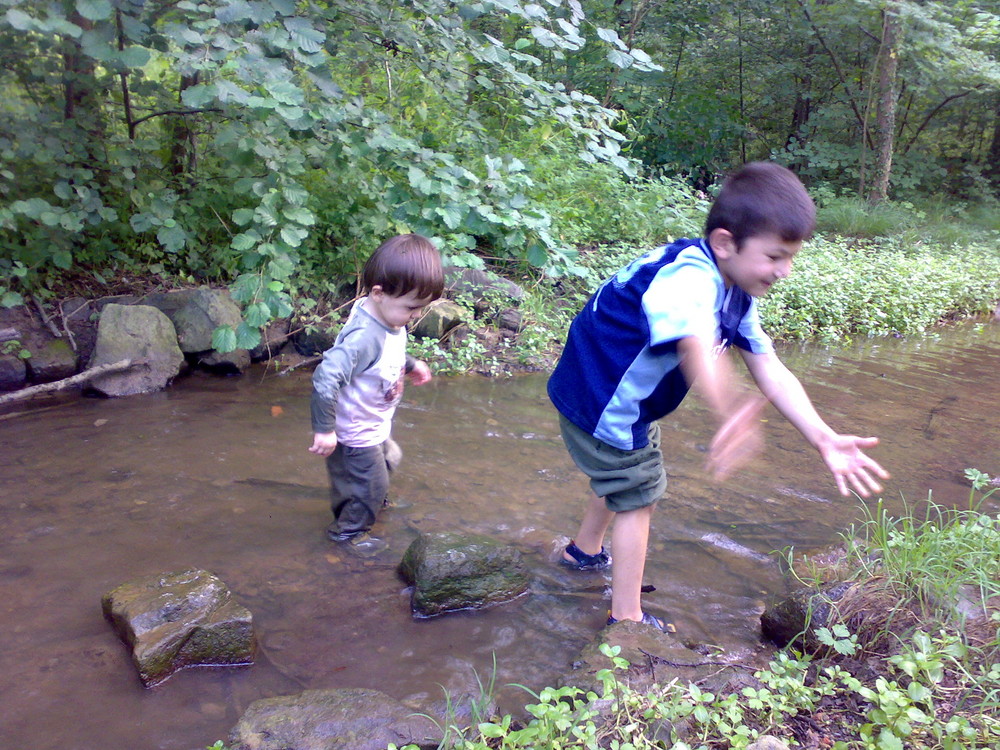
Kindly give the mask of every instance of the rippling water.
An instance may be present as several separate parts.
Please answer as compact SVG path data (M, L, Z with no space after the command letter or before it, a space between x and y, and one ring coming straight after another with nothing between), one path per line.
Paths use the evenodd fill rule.
M409 388L394 431L407 456L393 487L398 505L381 516L376 531L390 548L368 559L324 540L328 512L323 461L309 454L308 373L280 377L257 370L239 379L191 377L160 394L119 400L72 399L36 404L0 418L0 638L0 748L156 748L187 750L223 739L247 705L257 698L323 687L372 687L429 709L443 704L442 685L454 694L476 690L477 675L487 681L496 656L498 685L514 681L537 689L558 680L607 617L607 579L601 574L573 574L551 563L578 523L588 489L563 450L541 375L502 380L439 378L425 388ZM828 545L863 514L858 499L841 499L817 456L775 412L766 413L767 453L748 470L725 484L711 484L700 469L711 433L703 407L691 399L662 424L670 486L654 517L646 576L646 608L673 621L683 640L749 652L757 642L762 602L784 586L773 551ZM883 439L873 453L893 474L883 498L894 512L927 500L964 506L970 493L962 472L969 466L1000 475L1000 325L954 328L922 341L878 340L842 348L800 347L781 353L833 427ZM189 670L150 690L143 689L123 647L100 614L101 594L135 576L195 566L214 571L253 613L263 649L253 668ZM489 611L414 621L395 565L418 530L482 531L521 548L534 574L533 596ZM509 688L501 694L507 709L523 703L523 694Z

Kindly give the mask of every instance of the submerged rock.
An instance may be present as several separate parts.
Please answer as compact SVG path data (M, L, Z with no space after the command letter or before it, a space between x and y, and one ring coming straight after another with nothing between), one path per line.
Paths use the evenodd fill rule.
M440 732L432 721L380 691L364 689L326 689L305 691L300 694L261 699L250 704L230 734L229 743L231 750L384 750L391 742L401 747L412 743L424 748L437 748L441 740Z
M244 665L252 663L255 649L255 640L251 613L232 599L230 591L220 579L205 570L187 570L181 572L153 575L124 583L103 596L102 605L104 613L121 638L129 645L141 679L147 687L162 681L178 670L196 666L223 665Z
M400 564L400 572L404 579L413 586L411 609L416 616L428 617L452 611L483 608L512 600L527 592L529 580L520 551L513 547L500 544L490 537L447 532L420 534L408 548Z

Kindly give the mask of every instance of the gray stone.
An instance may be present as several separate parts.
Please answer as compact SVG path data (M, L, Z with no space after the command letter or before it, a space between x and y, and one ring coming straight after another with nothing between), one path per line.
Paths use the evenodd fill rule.
M34 382L43 383L50 382L70 377L77 371L77 355L65 339L48 338L40 345L33 346L32 355L27 364Z
M185 359L178 346L174 326L162 312L150 306L109 304L103 308L98 328L97 339L89 367L117 362L126 359L143 362L126 371L100 376L91 380L88 387L106 396L126 396L158 391L166 387L181 370Z
M269 322L261 332L261 343L250 351L251 361L257 362L271 359L279 354L290 338L290 319L284 318Z
M24 360L13 354L0 354L0 390L16 390L21 388L25 385L27 377L27 368Z
M213 349L212 339L215 329L221 326L229 326L234 329L243 321L240 310L227 291L203 287L192 291L187 302L170 317L176 329L178 341L181 351L187 354L207 351Z
M755 742L747 746L747 750L789 750L789 746L785 741L770 735L760 735Z
M196 355L196 360L199 367L223 375L242 373L251 366L251 356L249 351L244 349L237 349L230 352L222 353L213 350Z
M515 302L519 302L524 297L525 291L515 283L488 271L450 266L444 269L445 277L445 287L449 296L454 297L460 294L469 294L475 303L479 303L489 296L494 296Z
M322 330L303 328L292 335L292 342L296 352L303 356L313 356L321 354L334 345L337 333L336 329L328 328Z
M205 570L186 570L178 572L147 576L123 584L104 595L102 602L103 612L121 638L129 645L142 682L147 686L155 685L181 669L197 666L244 665L252 663L256 645L251 613L233 600L230 591L220 579Z
M416 616L428 617L452 611L481 608L507 602L528 592L529 580L521 554L516 548L502 544L487 536L439 532L420 534L408 548L400 564L400 572L404 579L413 586L411 609Z
M522 313L518 310L513 308L507 308L500 312L497 320L499 327L503 330L507 330L518 334L522 330L524 326Z
M363 689L308 690L296 695L260 699L250 704L230 734L229 745L232 750L384 750L391 743L401 746L412 743L424 748L437 748L441 740L441 733L430 719L415 714L413 710L380 691Z
M465 310L455 302L445 299L439 299L429 305L421 316L411 329L411 334L416 338L427 338L440 339L450 330L463 323L465 316Z
M175 315L192 301L197 290L192 288L165 292L159 292L146 295L139 300L139 304L149 305L155 307L168 316L173 321Z
M851 582L841 582L825 586L819 591L805 588L794 591L786 597L768 607L761 617L762 634L781 648L795 643L807 653L814 654L826 653L829 647L819 641L815 633L820 629L830 627L838 622L834 605L858 584Z

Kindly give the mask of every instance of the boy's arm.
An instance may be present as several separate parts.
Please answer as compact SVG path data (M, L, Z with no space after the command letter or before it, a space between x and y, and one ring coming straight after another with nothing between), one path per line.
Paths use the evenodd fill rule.
M686 380L706 402L715 415L719 426L710 446L708 468L717 479L723 479L751 459L762 447L758 416L764 402L759 398L748 398L741 396L727 356L716 356L712 345L702 338L695 336L687 336L678 340L677 345L681 368Z
M309 451L321 456L329 456L336 449L337 439L335 431L336 421L336 404L341 390L358 372L362 372L377 360L379 351L376 340L358 331L342 337L335 346L325 352L322 361L312 375L313 389L311 399L311 419L314 436Z
M800 382L773 353L755 354L739 350L747 367L761 392L820 454L833 475L840 493L846 496L851 488L864 498L883 489L876 478L887 479L890 474L861 450L878 444L878 438L838 434L819 416Z

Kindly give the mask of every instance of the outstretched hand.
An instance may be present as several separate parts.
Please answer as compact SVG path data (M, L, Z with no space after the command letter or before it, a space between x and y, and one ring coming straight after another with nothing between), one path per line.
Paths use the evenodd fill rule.
M876 478L888 479L891 474L864 453L861 449L874 447L879 441L877 437L864 438L851 435L834 435L831 439L819 446L819 451L824 461L834 476L838 489L842 495L847 496L852 488L860 497L867 497L871 494L881 492L883 488Z

